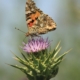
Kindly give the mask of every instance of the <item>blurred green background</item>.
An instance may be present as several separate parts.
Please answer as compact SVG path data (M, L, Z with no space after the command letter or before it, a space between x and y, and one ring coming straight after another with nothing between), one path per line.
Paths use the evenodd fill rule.
M54 48L58 42L59 41L61 40L62 52L61 50L60 54L67 50L71 48L73 48L73 49L70 53L66 55L64 61L60 64L59 69L58 75L53 79L51 80L80 80L80 46L80 0L33 0L35 1L37 6L45 13L52 17L57 24L57 29L54 31L50 32L47 34L43 35L43 37L49 37L49 40L53 40L52 44L52 48ZM10 50L16 54L16 55L21 56L19 50L19 46L23 45L22 44L22 42L25 37L24 33L21 32L17 30L15 30L15 26L16 27L24 31L25 32L27 32L27 29L25 19L25 6L26 0L0 0L0 80L21 80L27 76L19 70L16 69L5 64L5 63L16 64L21 65L18 62L13 59L14 55L10 52Z

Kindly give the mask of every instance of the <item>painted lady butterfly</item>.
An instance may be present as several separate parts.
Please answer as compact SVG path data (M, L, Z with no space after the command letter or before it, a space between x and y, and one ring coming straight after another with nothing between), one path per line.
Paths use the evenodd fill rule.
M26 5L26 11L25 9L26 15L26 23L28 27L28 33L27 31L26 36L34 36L32 35L36 36L42 34L44 34L48 32L56 29L56 24L53 20L52 18L45 14L39 9L37 8L34 2L35 1L29 0L27 0Z

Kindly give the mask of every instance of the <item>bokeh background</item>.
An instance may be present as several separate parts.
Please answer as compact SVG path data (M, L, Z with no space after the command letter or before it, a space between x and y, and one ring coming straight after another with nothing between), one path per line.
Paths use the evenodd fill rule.
M58 42L59 41L61 40L62 51L59 53L61 54L65 51L66 51L71 48L73 48L73 49L70 53L66 55L64 61L60 64L59 69L59 71L56 77L53 79L51 80L80 80L80 0L33 0L35 1L37 6L45 13L52 17L57 24L57 29L54 31L50 32L47 34L43 35L44 38L49 37L49 40L53 40L52 45L52 50L55 47ZM13 59L14 55L11 52L11 51L15 53L16 55L21 56L19 50L19 46L23 45L22 44L22 42L25 37L24 33L21 32L15 29L16 26L18 28L25 32L27 32L28 31L26 26L25 17L25 6L26 0L0 0L0 80L21 80L27 76L23 73L21 71L9 66L6 64L4 63L16 64L21 65L18 62Z

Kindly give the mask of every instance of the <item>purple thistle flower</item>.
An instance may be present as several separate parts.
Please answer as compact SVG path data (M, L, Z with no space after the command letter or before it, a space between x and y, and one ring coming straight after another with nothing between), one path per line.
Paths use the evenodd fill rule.
M47 39L44 39L40 37L40 38L28 40L28 43L26 45L23 41L23 45L25 46L21 47L24 49L22 50L28 53L34 52L38 52L44 50L48 48L50 44L47 37Z

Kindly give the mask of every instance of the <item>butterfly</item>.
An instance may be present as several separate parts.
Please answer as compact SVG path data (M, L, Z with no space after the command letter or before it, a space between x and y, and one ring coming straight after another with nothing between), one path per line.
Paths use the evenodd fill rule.
M42 11L38 8L37 8L35 3L33 3L35 2L31 0L27 0L25 10L26 19L26 23L28 28L28 33L27 31L26 36L36 36L41 34L45 34L50 31L52 31L56 29L56 24L53 19L46 14L42 13L44 12Z

